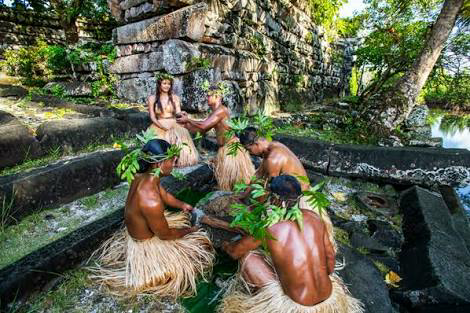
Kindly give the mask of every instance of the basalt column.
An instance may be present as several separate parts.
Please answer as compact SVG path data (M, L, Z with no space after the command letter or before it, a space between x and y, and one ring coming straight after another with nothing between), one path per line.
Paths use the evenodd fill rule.
M122 25L114 30L113 39L118 51L118 58L110 69L118 78L118 96L131 101L144 102L147 96L155 92L155 72L168 72L176 77L175 90L182 98L183 109L192 112L204 112L208 110L205 96L200 87L204 81L225 81L230 89L224 100L234 113L243 111L251 113L261 109L268 113L291 101L312 102L326 97L343 95L346 91L352 64L353 44L347 39L330 44L326 41L322 28L314 25L306 12L306 1L260 0L241 0L235 1L213 0L204 1L182 0L154 1L138 0L108 0L113 13Z

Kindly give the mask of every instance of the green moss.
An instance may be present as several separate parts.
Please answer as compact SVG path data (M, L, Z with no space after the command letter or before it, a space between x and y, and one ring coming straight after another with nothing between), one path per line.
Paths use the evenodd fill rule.
M374 260L373 262L376 267L381 273L385 275L386 274L391 270L386 266L386 265L381 262Z
M44 246L49 243L62 237L68 234L87 223L100 218L118 209L124 204L128 189L128 186L122 186L116 190L103 192L89 197L78 200L71 204L55 209L46 209L32 214L24 218L17 224L6 227L0 234L0 268L12 263L29 253Z
M344 230L340 228L334 227L334 234L335 240L341 243L350 247L351 247L351 244L349 240L349 236L347 232Z
M366 255L370 254L370 253L369 249L368 249L364 247L360 247L356 249L358 252L364 255Z
M91 195L93 196L86 197L81 199L80 202L82 204L87 208L90 209L96 206L98 199L97 195Z

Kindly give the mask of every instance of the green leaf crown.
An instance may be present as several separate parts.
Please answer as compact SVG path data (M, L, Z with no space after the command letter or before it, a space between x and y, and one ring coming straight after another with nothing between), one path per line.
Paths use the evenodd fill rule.
M160 81L165 80L170 80L170 81L174 80L174 76L168 73L160 72L159 72L155 74L155 79Z
M263 185L263 181L252 176L251 184L240 183L235 185L234 190L237 193L243 193L248 187L252 188L248 200L249 204L239 203L232 204L232 208L231 215L235 217L231 223L231 227L239 227L243 229L257 240L261 240L265 248L267 240L275 239L269 233L267 229L271 226L277 223L288 220L295 221L301 230L303 230L303 214L299 207L300 197L295 199L282 199L276 194L268 192ZM305 196L308 203L318 210L322 215L322 210L326 209L330 203L324 194L319 191L322 187L324 183L320 183L303 192L301 197ZM259 202L259 198L267 195L267 199ZM298 177L299 180L309 180L305 177Z
M145 152L140 148L133 149L124 156L116 168L116 172L121 179L126 179L130 184L134 178L134 176L140 168L139 160L143 160L149 163L158 163L179 156L180 153L183 147L178 145L171 145L164 155L155 155ZM158 139L153 129L149 128L148 130L136 135L136 138L133 143L133 146L144 146L149 140ZM121 142L122 149L125 151L129 151L129 147ZM161 172L157 171L153 174L158 176Z

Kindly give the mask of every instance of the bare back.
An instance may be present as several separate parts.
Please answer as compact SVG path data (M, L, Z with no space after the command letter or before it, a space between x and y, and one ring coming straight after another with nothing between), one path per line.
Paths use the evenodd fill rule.
M307 173L299 159L297 157L288 147L281 143L276 141L270 143L268 152L266 156L264 156L262 164L262 175L267 179L273 176L278 176L284 174L295 176L303 176L307 177ZM304 191L308 189L309 185L301 181L302 190Z
M290 221L284 221L274 225L269 228L270 233L277 239L268 241L268 246L272 259L274 267L286 295L296 302L308 306L314 305L328 298L332 291L332 285L329 276L333 269L334 265L334 251L326 233L326 229L320 217L311 211L303 210L303 230L302 232L296 222Z
M164 205L162 200L158 191L158 187L154 179L149 179L146 174L137 174L131 185L126 202L125 211L125 222L129 235L135 239L142 240L150 238L154 236L153 232L142 209L149 206L161 211L163 213L164 209Z

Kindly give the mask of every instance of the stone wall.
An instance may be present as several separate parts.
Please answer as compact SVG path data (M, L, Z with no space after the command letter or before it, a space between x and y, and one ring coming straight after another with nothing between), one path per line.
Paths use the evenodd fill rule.
M119 80L117 88L119 97L142 103L149 94L155 93L155 73L161 71L170 73L176 76L174 89L182 98L183 109L192 112L207 112L206 97L199 87L204 80L215 81L222 80L228 83L231 94L224 99L233 111L255 112L260 107L268 113L279 108L279 103L316 101L326 97L342 95L347 92L352 63L353 41L341 40L333 44L327 43L322 29L313 24L306 12L305 1L265 0L240 0L236 1L218 0L197 1L189 0L148 1L144 0L108 0L113 14L123 25L114 30L113 39L118 51L118 58L110 70L118 75ZM210 60L210 67L197 67L200 60Z
M16 48L24 46L34 45L39 37L51 44L61 44L65 43L65 34L60 25L58 18L54 15L47 13L40 13L28 10L28 11L17 10L4 6L0 6L0 58L4 49L9 48ZM81 42L91 41L95 41L93 31L95 28L110 27L106 25L82 21L78 21L79 37Z

